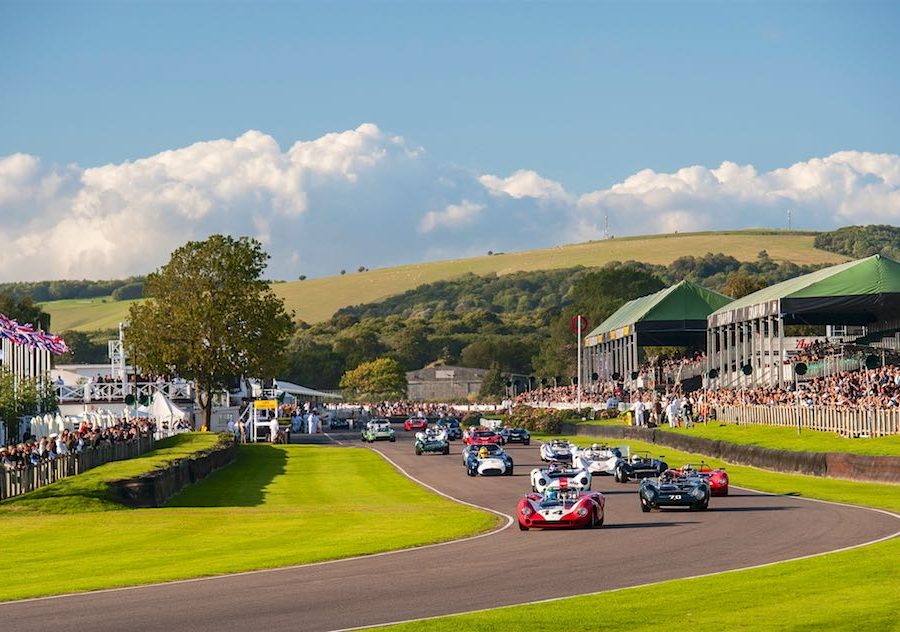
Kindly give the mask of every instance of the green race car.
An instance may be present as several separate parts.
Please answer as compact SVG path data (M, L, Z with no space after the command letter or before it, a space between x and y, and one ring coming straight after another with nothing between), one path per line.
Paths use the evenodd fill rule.
M386 419L376 419L368 422L361 432L361 440L365 442L373 442L381 440L386 440L391 442L395 442L396 438L394 430Z
M446 430L439 427L429 427L424 431L416 434L415 452L417 456L425 453L430 453L449 454L450 446Z

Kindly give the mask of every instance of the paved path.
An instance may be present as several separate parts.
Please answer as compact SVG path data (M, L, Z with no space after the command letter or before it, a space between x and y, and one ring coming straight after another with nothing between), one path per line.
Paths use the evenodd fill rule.
M733 489L730 497L712 499L709 512L667 511L644 514L640 510L634 483L621 485L606 477L597 477L593 488L607 494L606 526L588 531L521 532L514 526L487 537L423 549L289 569L0 605L3 629L22 631L56 629L91 632L130 630L268 632L306 630L329 630L444 614L623 587L753 565L836 549L890 535L900 528L899 520L883 513L783 496L771 496ZM451 455L414 455L409 435L400 430L398 443L379 443L374 447L424 482L458 498L509 514L529 485L529 469L539 464L538 447L509 446L517 467L515 477L469 478L461 465L460 442L454 442ZM335 439L358 444L358 434L335 435Z

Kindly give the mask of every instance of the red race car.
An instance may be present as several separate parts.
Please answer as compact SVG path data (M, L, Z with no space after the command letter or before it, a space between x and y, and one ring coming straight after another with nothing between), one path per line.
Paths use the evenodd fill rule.
M701 461L700 465L686 464L681 469L672 470L680 475L689 476L698 476L706 479L709 483L711 496L728 496L729 478L724 468L719 468L715 469Z
M528 494L518 503L516 513L519 529L525 531L531 528L551 529L558 528L588 528L602 526L604 521L605 498L600 492L584 492L565 490L548 490L543 494Z
M425 429L428 421L424 418L407 418L404 423L404 427L405 431L410 431L414 429Z
M494 431L486 428L475 428L477 429L467 431L464 435L463 440L466 445L473 445L492 444L501 445L504 443L501 435Z

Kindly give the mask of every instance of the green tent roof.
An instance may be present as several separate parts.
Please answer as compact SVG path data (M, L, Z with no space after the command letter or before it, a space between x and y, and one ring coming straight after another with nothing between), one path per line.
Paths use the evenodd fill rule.
M687 321L702 321L704 331L707 317L715 310L731 302L731 298L716 292L687 281L682 281L658 292L629 301L588 334L588 338L601 336L626 327L636 326L640 323L672 323L676 329Z
M732 313L744 318L754 316L748 312L758 305L764 309L756 310L760 315L773 314L780 309L781 313L809 313L816 310L833 315L850 311L870 312L884 306L884 295L900 295L900 263L880 255L874 255L866 258L833 266L770 286L736 300L713 313L713 318L720 314ZM873 320L874 315L865 320ZM829 324L837 324L836 320Z

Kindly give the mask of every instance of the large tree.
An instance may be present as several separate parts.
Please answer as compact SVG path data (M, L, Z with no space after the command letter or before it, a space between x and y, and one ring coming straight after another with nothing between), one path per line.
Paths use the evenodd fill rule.
M341 379L340 386L348 399L367 401L374 401L386 399L401 399L407 397L407 379L402 367L396 359L388 357L385 357L362 363L354 369L346 372Z
M189 242L172 253L170 261L147 278L144 293L148 300L130 307L130 323L126 333L126 348L133 362L143 371L159 373L173 372L193 382L197 405L201 408L203 425L209 426L212 404L211 395L224 389L234 376L273 377L281 362L283 350L293 329L292 317L286 311L282 300L274 294L262 276L269 257L258 241L245 237L235 239L229 236L214 235L202 242Z

